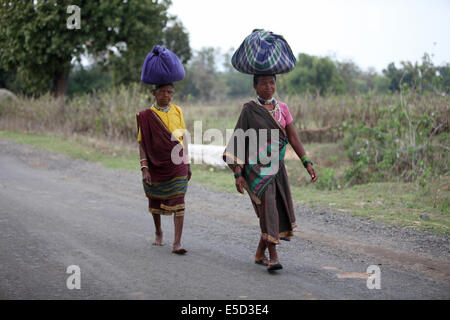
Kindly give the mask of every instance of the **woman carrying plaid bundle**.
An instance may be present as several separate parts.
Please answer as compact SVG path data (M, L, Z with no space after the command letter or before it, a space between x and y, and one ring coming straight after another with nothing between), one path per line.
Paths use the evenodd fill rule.
M255 74L253 84L257 95L256 99L245 104L238 119L234 132L223 154L223 159L234 173L236 189L241 193L247 190L260 223L261 234L258 247L255 255L255 263L268 266L268 271L282 269L276 250L276 245L280 244L280 240L289 240L293 235L293 230L296 226L295 214L284 161L284 156L287 143L290 143L314 182L318 179L311 162L308 158L293 124L293 120L287 105L274 99L276 88L276 74L266 74L275 70L279 73L290 71L295 63L295 58L289 56L289 52L281 50L281 55L267 54L273 48L272 44L277 40L273 34L258 30L242 43L248 49L240 51L251 57L242 57L239 50L234 54L232 62L236 69L244 73L265 72L261 74ZM266 248L269 252L269 259L265 256ZM255 44L255 39L262 42ZM240 61L240 65L236 65L236 61ZM282 44L287 46L284 39ZM254 63L259 59L258 64Z

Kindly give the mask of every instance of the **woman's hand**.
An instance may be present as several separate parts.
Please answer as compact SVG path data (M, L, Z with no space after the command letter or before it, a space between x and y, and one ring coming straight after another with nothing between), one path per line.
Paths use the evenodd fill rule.
M244 189L245 179L241 176L239 176L240 177L236 178L236 180L235 182L236 188L239 193L244 194Z
M190 167L190 165L188 165L188 174L187 178L188 176L188 181L190 181L192 173Z
M142 171L142 178L143 182L147 184L148 185L152 185L151 177L149 172L148 168L143 168Z
M310 163L307 163L307 167L306 168L308 172L312 179L311 182L313 182L317 181L318 178L315 171L313 167Z

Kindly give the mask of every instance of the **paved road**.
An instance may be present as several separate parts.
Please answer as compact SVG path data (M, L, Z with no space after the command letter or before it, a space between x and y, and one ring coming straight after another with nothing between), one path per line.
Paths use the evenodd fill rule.
M442 255L410 248L420 247L417 240L391 238L380 240L378 234L356 230L372 227L365 222L352 221L352 228L337 227L339 217L329 213L312 213L306 208L296 205L299 228L293 241L281 245L278 252L285 269L270 275L264 267L253 264L253 256L259 236L258 224L248 198L240 195L215 192L196 184L189 185L183 244L190 252L183 257L170 254L174 226L170 217L163 217L166 247L152 247L153 225L139 181L138 174L102 168L98 165L39 150L0 139L0 299L450 299L450 271L448 256L448 238L426 238L441 242ZM72 265L80 266L81 289L68 290L66 268ZM367 270L369 265L377 265L381 271L381 289L367 289Z

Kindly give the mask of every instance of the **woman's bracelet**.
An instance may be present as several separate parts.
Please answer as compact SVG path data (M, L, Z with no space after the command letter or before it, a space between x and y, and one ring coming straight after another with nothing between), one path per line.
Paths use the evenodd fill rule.
M307 164L310 163L312 165L313 165L312 161L305 155L300 158L305 168L307 168Z
M147 168L148 170L148 160L144 158L140 160L141 170L144 168Z

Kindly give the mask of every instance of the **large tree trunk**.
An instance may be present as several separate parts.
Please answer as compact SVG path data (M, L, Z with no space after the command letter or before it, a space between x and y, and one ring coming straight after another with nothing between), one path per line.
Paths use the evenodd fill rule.
M54 74L53 81L53 86L52 91L54 96L58 98L59 97L63 97L65 94L67 88L68 80L70 72L70 69L63 69L63 70L55 72Z

